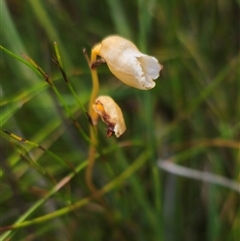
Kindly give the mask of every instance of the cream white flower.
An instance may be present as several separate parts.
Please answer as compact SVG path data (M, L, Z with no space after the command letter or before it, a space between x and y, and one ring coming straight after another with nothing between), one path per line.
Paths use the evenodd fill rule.
M125 84L135 88L144 90L151 89L155 86L154 80L158 78L162 69L162 65L159 64L157 59L151 56L141 53L135 45L130 41L118 36L110 36L105 38L101 43L95 46L95 50L97 55L101 56L106 62L111 72L119 79Z
M108 96L99 96L95 101L94 105L93 103L93 108L96 113L99 114L103 122L107 124L107 137L109 137L115 134L117 138L118 137L122 135L125 131L126 127L122 112L120 108L112 98Z

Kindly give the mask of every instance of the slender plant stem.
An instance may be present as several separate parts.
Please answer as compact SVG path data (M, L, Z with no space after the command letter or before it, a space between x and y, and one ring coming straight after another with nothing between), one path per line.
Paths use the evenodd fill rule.
M25 220L31 215L42 205L52 196L56 193L63 187L78 173L86 167L87 161L84 161L77 166L75 170L65 177L54 186L45 196L38 201L21 216L11 227L20 227L22 223L25 223L22 227L27 226L26 223L30 223L29 222L31 223L31 221L23 221ZM11 235L11 233L14 228L4 233L1 237L0 235L0 240L4 240Z
M92 80L92 85L93 83L92 91L89 104L89 108L88 112L91 119L90 132L90 136L91 142L90 146L89 151L88 165L86 169L86 183L92 194L95 195L96 192L97 194L97 189L94 184L93 181L93 170L95 162L96 151L96 147L98 143L97 136L97 131L95 125L97 124L98 114L94 111L92 107L94 103L98 93L99 89L99 82L96 68L93 68L92 65L97 59L97 55L99 54L100 45L97 45L92 49L91 54L91 67L90 65ZM101 199L99 197L99 202L103 203Z
M38 148L45 152L55 160L63 164L72 169L74 169L74 167L69 164L71 163L68 163L65 161L60 157L51 151L45 148L37 143L30 141L19 136L6 130L1 129L2 133L3 133L18 141L29 145L33 147Z
M73 87L71 83L67 77L65 70L64 72L63 64L59 48L57 42L54 42L54 46L57 59L53 59L54 63L56 63L61 72L62 75L68 87L72 93L75 99L83 112L85 113L87 112L85 108L81 102Z
M4 238L7 238L12 230L21 228L29 226L36 224L42 223L60 216L65 215L72 211L76 210L84 206L89 203L92 198L94 198L94 196L90 196L82 199L77 202L56 211L34 219L26 221L23 222L18 220L18 222L13 225L6 227L2 227L2 232L4 230L3 229L8 230L6 229L10 228L12 229L4 234L5 235L0 236L1 240L7 240ZM121 185L123 181L130 177L140 168L141 168L148 159L150 155L150 151L144 151L130 166L117 177L111 181L99 190L97 191L96 195L101 196L111 191ZM62 187L62 182L64 183L66 182L65 178L57 184L51 191L48 195L48 197L54 193ZM85 162L84 162L76 168L78 173L85 166ZM67 180L72 178L74 175L74 173L72 173L67 176ZM41 204L46 201L46 196L41 202ZM36 203L37 206L40 203ZM24 219L26 218L25 216Z

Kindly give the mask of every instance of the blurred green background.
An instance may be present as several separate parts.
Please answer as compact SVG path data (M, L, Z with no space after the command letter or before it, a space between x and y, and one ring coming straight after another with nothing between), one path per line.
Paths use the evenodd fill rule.
M26 65L2 49L0 61L1 69L1 128L35 143L18 142L2 131L0 145L1 158L0 209L0 223L2 227L29 220L25 227L2 233L0 240L47 240L72 241L76 240L93 241L97 240L126 241L164 240L195 241L240 240L240 210L239 187L240 177L239 140L240 136L239 25L239 1L162 0L131 0L127 1L113 0L72 0L68 1L54 0L1 0L1 45L25 61L22 53L33 59L52 79L68 107L88 135L88 123L83 112L67 86L52 59L55 55L53 41L58 43L66 73L83 105L87 108L92 86L89 68L82 52L84 47L90 55L91 47L108 35L117 34L133 41L142 52L155 56L164 67L154 89L147 91L137 90L124 85L113 76L105 65L98 67L100 83L100 93L112 96L122 109L127 127L126 133L120 138L105 138L105 124L98 123L100 156L97 160L94 170L94 183L99 189L114 180L113 187L103 195L107 205L103 206L96 201L90 200L72 211L68 210L62 215L61 210L88 197L90 193L85 182L85 169L89 144L77 130L54 92L42 78ZM70 174L71 179L58 190L51 191L54 186ZM39 219L35 225L32 220L50 213L50 219ZM126 178L114 179L123 173L128 173ZM208 180L203 182L205 171L209 174ZM50 152L42 151L38 144ZM75 173L72 167L80 167ZM187 168L183 173L181 167Z

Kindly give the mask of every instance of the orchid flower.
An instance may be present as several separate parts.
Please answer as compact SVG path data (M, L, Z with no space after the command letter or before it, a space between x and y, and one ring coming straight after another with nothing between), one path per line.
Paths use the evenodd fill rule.
M133 43L128 40L118 36L113 35L106 38L99 44L95 45L93 50L95 54L101 56L107 64L111 72L120 80L127 85L138 89L145 90L152 89L155 85L154 80L158 78L163 67L159 64L157 59L151 56L141 53L138 49Z

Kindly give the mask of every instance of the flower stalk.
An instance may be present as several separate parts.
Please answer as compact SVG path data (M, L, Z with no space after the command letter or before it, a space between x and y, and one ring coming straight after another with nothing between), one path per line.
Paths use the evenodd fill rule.
M93 170L95 162L96 151L96 147L98 143L97 138L97 130L95 125L97 124L98 114L93 110L92 106L98 94L99 90L99 82L98 78L97 69L92 67L94 62L96 62L98 53L98 45L97 45L92 49L91 54L91 63L90 61L91 66L90 66L92 81L92 91L89 104L88 113L89 116L91 120L90 129L90 139L91 141L88 156L88 165L86 169L86 177L85 175L87 185L94 197L97 190L93 182ZM101 199L100 202L102 202Z
M98 190L94 186L92 178L92 174L95 161L96 152L96 148L98 144L96 125L98 121L98 117L100 116L102 120L107 126L107 138L115 134L117 138L124 133L126 129L125 122L120 108L110 96L98 96L99 88L99 82L97 72L97 68L101 63L106 63L110 71L120 80L125 84L132 87L143 90L148 90L154 88L155 84L154 80L158 78L163 67L161 64L159 64L157 59L151 56L141 53L135 45L130 41L119 36L114 35L106 38L100 43L96 45L92 48L90 66L92 81L92 91L89 104L88 113L91 120L90 131L91 144L89 150L89 155L88 166L86 172L86 181L89 188L93 195L96 196ZM97 199L101 201L101 197L98 196Z

